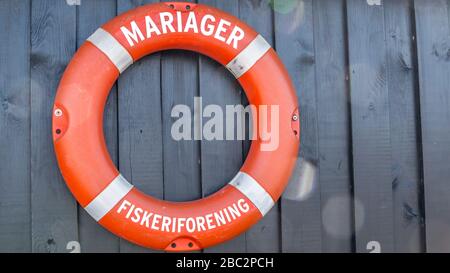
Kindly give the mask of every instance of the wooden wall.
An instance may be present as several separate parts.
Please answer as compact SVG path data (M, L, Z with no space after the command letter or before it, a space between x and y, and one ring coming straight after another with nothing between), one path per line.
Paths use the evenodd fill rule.
M450 0L198 0L199 3L215 6L238 17L252 26L276 49L289 71L297 88L301 113L301 158L291 182L283 197L263 220L250 230L231 241L203 251L210 252L450 252ZM51 138L51 108L60 77L77 48L100 25L122 12L153 1L131 0L82 0L80 5L68 5L78 1L52 0L0 0L0 252L67 252L79 242L82 252L148 252L105 231L78 206L62 179L56 163ZM247 104L245 96L231 74L212 60L191 52L167 51L146 57L131 67L121 76L111 92L105 112L105 133L110 153L123 175L148 194L171 200L192 200L211 194L230 180L241 166L249 147L249 141L174 141L170 135L172 106L181 103L193 106L193 96L201 96L204 104ZM313 176L305 180L305 169ZM300 189L300 196L292 192Z

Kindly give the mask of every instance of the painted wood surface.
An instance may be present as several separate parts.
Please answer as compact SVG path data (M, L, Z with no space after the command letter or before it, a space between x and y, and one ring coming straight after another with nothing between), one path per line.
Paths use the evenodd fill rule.
M299 101L301 130L301 144L299 157L303 158L297 162L297 169L290 182L289 189L302 188L308 189L300 195L290 196L289 191L285 192L281 200L281 226L282 252L321 252L322 241L320 193L316 177L319 170L317 168L312 178L305 181L299 179L304 164L316 167L318 162L318 133L316 92L310 92L316 88L314 34L313 25L314 16L312 0L304 0L295 5L288 1L284 2L275 1L275 45L278 53L289 72L296 88Z
M203 141L201 144L201 150L202 190L203 196L207 196L215 192L228 183L240 169L244 158L242 141ZM205 56L200 56L199 63L199 74L200 94L203 104L207 105L212 104L216 104L225 109L226 105L237 105L241 104L241 89L239 85L228 71L218 63ZM212 248L204 250L206 252L245 252L246 248L246 233L233 240ZM222 10L238 17L240 9L240 1L234 0L228 1L212 0L203 0L198 2L200 3L215 6ZM216 170L213 172L208 170Z
M30 1L23 1L16 3L9 1L0 1L0 25L9 30L0 32L0 50L1 54L0 63L0 97L1 101L0 116L0 158L4 159L0 165L0 239L1 244L0 251L31 252L31 215L30 200L31 196L30 185L30 152L30 68ZM14 35L19 32L23 35Z
M447 165L450 148L450 114L450 96L449 92L450 76L450 22L449 18L450 10L450 2L442 0L434 1L415 1L415 19L416 24L420 101L421 130L422 136L425 215L426 237L426 250L430 252L450 252L450 197L450 185L447 178L450 174L450 169Z
M386 2L384 10L385 14L386 43L388 72L387 79L388 84L391 140L391 160L393 198L394 236L394 250L398 252L419 252L424 250L423 238L424 228L424 215L422 202L420 197L423 190L423 182L421 178L422 171L421 158L421 151L420 116L419 109L417 67L414 25L414 15L413 2L403 0Z
M347 12L350 90L352 126L353 170L354 180L354 208L356 247L356 251L365 251L368 243L375 241L380 243L382 251L394 251L392 174L391 169L390 113L389 109L387 56L384 5L370 6L365 1L351 0L347 2Z
M119 239L99 225L86 211L79 206L79 242L82 247L81 251L86 252L117 252L119 249ZM77 15L78 24L77 39L77 47L81 46L84 41L101 25L105 23L116 15L116 0L97 0L95 1L86 1L79 7ZM117 108L118 104L117 87L113 86L105 108L104 117L104 132L109 152L115 164L118 164L118 132L117 128L118 120L118 113Z
M277 51L293 80L299 98L302 142L295 173L284 195L264 219L247 232L224 244L205 250L209 252L390 252L450 252L450 195L448 159L450 155L449 74L450 0L382 0L380 5L366 0L199 0L197 2L217 7L236 16L256 29ZM152 252L116 237L98 225L78 206L63 181L56 163L51 138L51 111L56 89L62 73L76 50L95 29L118 14L156 0L82 0L80 6L65 0L0 0L0 24L4 29L0 34L0 204L0 252L70 252L73 244L79 242L82 252ZM194 97L201 97L204 111L209 104L224 106L248 103L241 88L227 70L207 57L184 51L166 51L143 58L124 72L111 91L105 111L104 129L109 151L122 174L138 188L157 198L176 201L191 200L210 195L231 180L245 159L250 141L173 141L170 131L174 120L172 110L176 104L186 104L193 110ZM205 125L207 117L200 119Z
M352 238L354 230L353 226L352 182L351 136L349 132L351 126L350 122L349 101L350 97L347 74L347 62L345 1L329 1L314 1L314 25L316 72L316 91L318 135L318 164L320 168L317 179L320 189L320 198L322 229L322 252L351 252L353 248Z
M66 245L72 241L78 241L78 214L76 202L65 185L59 170L54 153L51 131L51 122L53 103L59 80L65 68L75 52L76 48L76 9L63 1L43 0L31 1L31 51L30 55L31 71L30 103L31 115L31 152L30 156L31 164L31 235L33 252L67 252Z

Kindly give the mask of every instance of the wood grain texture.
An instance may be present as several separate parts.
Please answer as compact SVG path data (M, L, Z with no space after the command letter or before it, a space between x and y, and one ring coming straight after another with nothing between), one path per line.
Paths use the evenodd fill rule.
M233 14L256 29L275 47L294 81L299 99L302 125L300 160L288 189L281 200L262 221L247 232L230 241L203 251L208 252L368 252L368 241L379 241L382 252L450 252L450 193L448 159L450 153L449 104L450 68L450 0L387 0L378 5L370 5L364 0L197 0ZM82 0L80 6L69 6L65 0L0 0L0 111L0 252L68 252L67 242L80 241L82 252L152 252L121 239L102 228L79 207L63 181L55 159L51 134L51 112L56 89L62 74L75 51L94 30L117 14L158 0ZM157 198L172 200L191 200L210 195L231 180L242 164L251 141L174 141L170 132L175 118L170 117L173 106L182 102L193 109L194 96L202 95L203 105L217 104L225 109L225 105L248 103L237 82L224 67L204 56L184 51L169 51L145 57L127 69L111 92L105 109L104 130L110 154L124 176L141 190ZM307 190L307 183L311 191L294 200L290 189ZM314 167L312 178L304 180L306 162Z
M164 199L174 201L185 201L197 199L201 197L200 154L200 142L195 140L182 140L178 141L174 140L171 134L171 130L173 122L176 118L171 117L173 107L179 104L187 105L191 111L191 122L194 123L194 97L198 95L198 54L191 52L170 51L162 53L163 58L161 64L162 113L163 123L164 168Z
M449 91L450 81L450 18L450 2L445 0L425 1L415 0L415 9L420 88L420 106L422 133L425 202L426 230L426 251L431 252L450 252L450 186L448 179L450 172L448 165L450 150L450 95Z
M187 140L175 140L172 135L171 131L173 124L177 117L172 117L172 112L175 106L179 104L187 105L191 111L191 123L193 126L195 121L194 116L201 117L201 110L195 113L194 104L194 97L199 97L199 55L194 52L176 50L172 50L161 53L162 58L161 63L161 100L163 128L163 148L164 184L164 199L172 201L186 201L198 199L202 197L201 176L201 168L200 141L195 139ZM192 137L195 129L192 127ZM184 1L194 3L197 1Z
M31 252L30 189L30 103L30 64L29 60L30 42L30 1L0 1L0 25L4 29L0 33L0 118L0 246L0 252Z
M249 230L245 233L246 239L246 250L249 252L278 252L280 249L280 204L278 201L265 217L261 220ZM253 28L266 39L268 43L274 46L273 13L272 7L268 1L262 0L246 0L244 1L239 1L239 18ZM248 140L244 142L244 158L246 157L250 143ZM246 104L246 100L243 100L243 104Z
M315 58L313 22L313 1L309 0L293 1L275 1L275 19L275 40L276 50L290 74L296 88L299 101L301 132L301 140L300 155L304 160L298 160L296 170L291 179L289 188L305 188L309 183L311 191L297 199L286 198L286 191L281 200L281 243L283 252L320 252L322 244L321 209L320 191L316 179L306 181L300 180L301 162L308 162L312 165L316 165L318 158L318 138L317 109L315 75Z
M172 126L177 117L173 118L172 113L173 107L179 104L187 105L190 109L191 115L191 124L194 125L194 115L201 115L201 112L194 113L194 97L199 97L198 88L198 54L193 52L173 50L163 52L161 64L161 86L162 96L161 100L162 108L163 132L164 160L164 199L174 201L185 201L197 199L201 197L200 152L200 141L193 140L194 130L192 128L191 140L174 140L171 131Z
M31 188L32 252L68 252L66 246L69 241L78 241L77 205L75 200L64 183L57 164L53 147L51 128L51 121L54 98L60 78L76 49L76 7L67 5L65 1L37 0L31 3L31 87Z
M98 28L116 15L116 0L96 0L94 1L84 1L78 8L77 24L78 28L77 35L77 43L78 47L82 45L89 36ZM82 252L119 252L119 239L114 235L99 225L83 208L79 207L79 236ZM117 97L117 89L115 85L111 91L106 104L104 114L104 132L108 150L113 161L117 166L118 160L118 152L117 109L118 102Z
M347 2L347 12L351 97L352 129L355 214L356 252L368 252L367 248L368 242L375 241L380 244L382 253L394 251L393 191L392 193L391 146L388 82L387 48L385 43L386 35L385 30L384 9L383 5L368 5L365 1L351 0Z
M163 172L163 150L161 104L161 77L160 54L153 54L142 59L132 65L118 78L118 93L119 103L118 107L119 153L119 169L126 179L142 191L154 197L162 199L164 195ZM117 4L118 14L125 12L138 6L158 1L140 1L118 0ZM143 248L121 239L120 246L120 252L154 252L151 250Z
M349 95L347 76L346 30L345 1L337 0L322 0L313 2L314 30L314 40L315 56L318 135L319 167L318 180L320 187L322 218L322 252L351 252L353 248L352 237L354 232L353 228L352 197L352 160L349 152L351 148L350 128Z
M420 130L417 77L417 69L415 53L413 4L411 0L401 0L399 1L386 1L384 5L388 72L387 79L389 98L392 164L393 180L393 198L395 245L395 252L420 252L424 250L424 240L423 236L424 228L420 196L422 187L421 183L420 148Z

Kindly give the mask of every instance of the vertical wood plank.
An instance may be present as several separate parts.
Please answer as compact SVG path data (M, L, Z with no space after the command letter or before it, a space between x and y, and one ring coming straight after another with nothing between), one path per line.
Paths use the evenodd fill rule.
M119 239L114 235L99 225L83 208L79 207L79 232L81 248L81 252L119 252ZM98 28L116 15L116 0L96 0L94 1L83 1L78 8L78 16L77 21L78 25L77 38L77 45L81 46L90 35ZM118 137L117 124L117 89L114 85L108 98L104 113L104 132L109 152L113 161L117 164L118 145L117 144Z
M445 0L425 1L415 0L415 9L420 87L420 98L422 133L425 200L426 232L426 248L428 252L450 252L450 185L447 180L450 175L450 169L448 165L450 150L450 95L449 91L450 79L450 22L449 18L450 8L450 1Z
M66 66L74 54L76 46L76 7L67 5L65 1L43 0L32 1L31 24L31 178L32 238L32 252L67 252L66 246L69 241L78 241L77 214L77 207L76 202L66 186L61 176L56 160L53 147L51 131L51 120L54 98L59 81Z
M172 50L161 53L161 100L163 128L163 139L164 199L172 201L186 201L199 199L202 195L201 180L201 172L200 141L193 138L190 140L175 140L172 135L171 131L173 124L177 117L172 117L173 110L176 105L181 104L189 107L191 111L191 124L194 126L196 116L201 118L202 113L200 108L196 110L194 106L194 98L199 96L199 84L198 80L199 64L199 58L198 53L178 50ZM195 127L192 127L192 138L194 134ZM197 3L193 0L188 0L187 2Z
M315 76L315 59L313 21L313 4L311 0L289 1L274 0L275 16L275 44L278 53L290 74L296 88L299 101L301 130L301 141L300 156L305 160L302 162L310 162L314 166L318 159L318 137L317 110ZM310 192L302 198L294 200L286 197L288 192L283 195L281 201L281 220L282 252L320 252L322 243L321 218L321 203L319 187L314 180L306 182L312 183ZM293 174L290 183L294 188L303 187L298 180L301 161L299 160L297 166L297 172Z
M242 141L213 140L211 141L203 140L201 143L201 162L202 188L203 196L207 196L217 191L229 182L239 170L243 162ZM204 105L214 104L218 105L223 109L225 114L226 105L236 105L241 104L241 90L235 78L220 64L205 56L200 56L199 63L199 80L200 94ZM245 233L228 242L203 250L206 252L245 252L246 248ZM235 0L230 1L208 0L201 0L200 3L212 6L239 17L239 1ZM233 122L227 120L224 118L224 122Z
M393 191L395 246L395 252L419 252L423 250L423 225L421 207L419 197L422 189L421 185L419 160L420 144L419 132L420 128L418 100L416 96L418 92L414 43L413 37L414 33L413 26L413 6L411 0L400 0L398 1L385 1L384 5L386 32L387 59L388 71L387 80L389 95L391 143L393 182Z
M349 89L348 91L347 72L346 29L345 2L341 0L321 0L313 2L314 30L314 42L316 67L316 82L318 130L318 145L320 170L318 177L320 188L322 215L322 252L351 252L353 247L352 241L353 233L353 220L351 163L350 151L351 147L350 136Z
M280 213L279 201L262 220L245 233L246 239L246 250L249 252L278 252L280 249ZM274 47L273 27L273 11L269 1L263 0L246 0L244 1L239 1L239 18L252 27L259 33ZM250 142L247 140L244 147L246 158ZM245 99L243 104L247 104Z
M156 198L163 199L163 151L161 111L160 54L153 54L142 59L128 68L120 77L118 81L118 87L119 151L119 168L124 177L142 191ZM117 4L118 14L125 12L138 6L159 1L144 1L118 0ZM152 252L152 250L143 248L122 239L120 239L120 252Z
M191 120L194 125L194 97L199 96L198 89L198 54L193 52L173 50L162 53L161 68L162 109L163 131L164 163L164 197L166 200L177 201L195 200L201 197L201 177L200 172L201 168L200 155L200 142L197 140L182 140L178 141L174 140L171 134L171 128L175 119L171 117L173 107L179 104L187 105L191 110ZM192 127L192 136L195 131ZM196 114L201 116L201 112Z
M366 1L350 0L347 3L350 77L352 126L354 181L355 211L356 251L361 252L368 252L367 245L371 240L380 243L382 252L390 252L394 250L394 234L392 184L389 104L388 81L387 51L385 41L386 35L385 30L384 9L383 5L369 5Z
M30 50L30 1L24 0L20 1L0 1L0 25L4 29L0 33L0 85L0 98L1 102L0 115L0 157L1 161L0 168L0 252L30 252L31 248L30 173L30 66L29 58Z

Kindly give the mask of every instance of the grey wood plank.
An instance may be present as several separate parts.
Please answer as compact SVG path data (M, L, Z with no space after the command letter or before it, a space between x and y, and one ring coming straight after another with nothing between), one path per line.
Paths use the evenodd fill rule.
M200 152L200 142L195 140L174 140L171 134L171 130L173 123L177 118L172 118L171 113L174 106L178 104L187 105L191 110L191 120L193 125L194 119L194 97L199 95L198 90L198 54L192 52L174 50L162 52L161 69L162 110L163 132L164 162L164 197L166 200L177 201L195 200L201 197Z
M32 252L69 252L66 248L67 243L71 241L78 241L77 214L77 207L76 202L66 186L61 176L54 153L51 131L51 123L52 109L57 87L63 71L75 52L76 44L76 7L67 5L65 1L37 0L31 2L31 123L31 176L32 242Z
M243 162L242 141L238 140L231 141L222 140L201 141L201 160L202 190L203 196L207 196L215 192L227 184L239 170ZM199 65L199 91L204 105L215 104L221 107L225 114L226 105L237 105L241 104L241 90L235 78L220 64L205 56L200 56ZM228 242L203 250L206 252L245 252L246 248L245 233ZM239 1L235 0L229 1L207 0L201 0L200 3L212 6L220 9L235 16L239 16ZM207 122L208 118L203 121ZM224 121L229 121L224 118Z
M288 70L296 88L299 101L301 130L301 140L300 155L304 160L297 162L296 172L292 177L288 188L305 188L305 183L300 178L302 167L301 162L307 162L310 166L314 166L318 160L318 138L317 109L315 75L315 59L313 21L313 1L309 0L302 1L274 2L275 40L276 49L283 62ZM281 200L281 224L282 252L320 252L322 243L321 214L321 203L319 187L316 180L312 179L305 182L311 190L300 198L287 198L292 195L289 191L284 193Z
M278 202L263 219L245 233L246 239L246 251L251 252L278 252L280 248L280 203ZM269 1L261 0L246 0L242 1L239 1L239 18L252 27L259 33L273 46L274 44L274 38L273 34L274 30L273 21L273 11ZM248 152L250 141L247 139L244 143L244 159ZM243 104L247 104L247 99L243 100Z
M177 50L171 50L161 53L161 89L162 95L161 100L163 128L163 140L164 192L164 199L172 201L182 201L195 200L202 197L201 176L200 141L192 139L190 140L175 140L171 133L172 126L177 118L172 117L172 111L176 105L180 104L187 105L191 111L191 121L194 126L194 115L201 115L201 112L194 113L194 97L199 97L198 68L199 57L197 53ZM195 3L196 1L190 0L184 2L190 2ZM192 127L192 133L194 133L194 127Z
M418 56L420 88L420 107L422 131L425 206L426 226L426 251L431 252L450 252L450 186L448 179L450 172L448 165L450 150L450 95L449 91L450 81L450 59L449 55L450 49L450 22L449 18L450 2L446 0L424 1L415 0L415 12Z
M145 57L131 66L119 77L118 84L119 156L119 168L121 173L140 190L154 197L162 199L164 195L163 174L163 150L161 112L160 53ZM158 1L144 1L118 0L117 4L118 14L129 10L141 5ZM120 239L120 252L153 252L153 250L143 248L122 239Z
M171 129L174 120L171 116L172 108L179 104L187 105L191 110L191 120L193 125L194 117L194 97L198 95L198 55L192 52L170 51L162 53L161 68L162 109L163 131L164 163L164 199L174 201L185 201L199 199L201 196L200 155L200 142L195 140L183 140L177 141L172 138Z
M0 252L31 252L31 230L30 189L30 75L30 64L29 60L30 48L30 1L23 0L21 1L0 1L0 24L3 29L0 33L0 98L1 102L0 115L0 156L1 160L0 169Z
M368 5L367 1L351 0L347 2L347 9L351 98L354 183L355 211L356 252L368 252L367 247L369 242L375 241L381 245L381 252L390 252L394 250L394 228L391 160L390 125L388 83L387 51L385 41L386 35L385 30L384 9L383 5Z
M114 235L99 225L83 208L79 207L79 232L81 248L81 252L119 252L119 239ZM78 26L77 37L77 45L81 46L90 35L98 28L116 15L116 0L98 0L94 1L85 1L78 7L77 22ZM108 98L104 113L104 132L109 152L116 165L118 162L117 158L118 150L117 111L117 89L114 85Z
M385 1L384 6L385 18L388 74L387 79L389 95L391 142L393 182L394 226L395 238L395 252L420 252L424 250L423 237L424 230L420 196L422 187L420 174L421 170L419 153L420 139L419 133L420 128L418 100L417 69L413 35L414 37L414 21L412 0L401 0L397 1Z
M351 150L350 132L349 93L347 75L346 26L345 2L341 0L321 0L313 2L314 26L314 40L315 56L318 132L318 146L320 171L318 177L320 188L322 215L322 252L351 252L353 247L352 241L353 231L353 220L351 163L350 148Z

